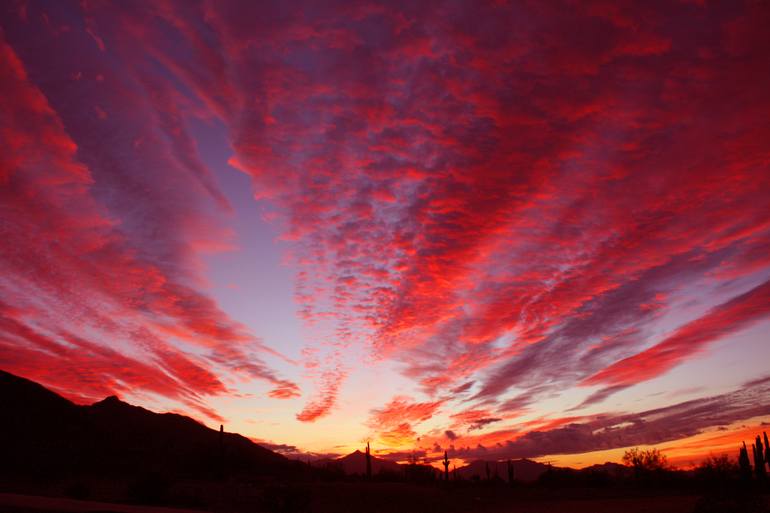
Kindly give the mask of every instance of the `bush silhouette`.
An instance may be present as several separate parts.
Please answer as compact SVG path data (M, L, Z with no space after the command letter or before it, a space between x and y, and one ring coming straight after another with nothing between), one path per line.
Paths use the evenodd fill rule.
M668 462L666 456L662 454L659 450L655 448L644 450L637 448L633 448L625 452L622 459L623 463L633 467L637 473L646 473L665 470L669 468Z

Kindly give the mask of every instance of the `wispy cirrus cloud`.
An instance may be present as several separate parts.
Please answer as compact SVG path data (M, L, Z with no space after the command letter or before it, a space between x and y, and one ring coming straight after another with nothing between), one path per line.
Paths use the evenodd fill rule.
M213 300L198 291L195 249L201 245L215 247L228 242L215 233L216 224L195 211L192 198L205 202L206 190L181 179L189 171L163 151L163 127L140 124L140 112L151 113L152 109L137 91L115 87L118 78L84 52L79 58L71 53L57 63L65 82L42 91L32 80L43 81L51 72L48 57L29 48L14 28L6 27L6 38L21 49L17 51L3 40L0 54L3 69L2 138L9 144L2 160L2 249L3 341L2 367L47 384L71 397L94 399L109 393L151 393L175 399L218 421L222 418L205 405L204 397L229 391L218 375L223 368L274 384L286 396L297 396L297 385L280 377L260 360L261 341L226 315ZM26 21L40 30L56 32L56 19L41 18ZM80 39L72 36L68 44L78 47ZM89 61L96 69L82 71ZM42 14L30 8L27 16ZM50 26L38 26L47 19ZM171 188L176 173L178 182Z
M587 453L597 453L599 458L607 456L605 452L641 445L665 445L676 463L689 464L706 456L711 452L735 450L742 438L753 438L763 418L770 415L770 405L766 399L769 378L765 377L748 382L728 392L632 413L612 412L593 415L536 418L525 422L504 422L495 430L457 432L451 429L441 432L434 430L421 436L414 446L427 460L437 461L443 457L443 451L448 450L450 457L469 461L478 459L495 460L517 458L535 458L557 455L584 455L583 462L601 463L605 461ZM402 458L402 451L394 450L393 458ZM749 424L742 421L753 421Z
M614 387L631 385L659 375L691 356L702 350L710 343L717 341L730 334L743 329L767 316L770 311L770 280L745 293L735 297L726 302L715 307L699 318L679 328L664 340L648 349L613 364L585 380L584 384L609 384Z
M392 447L413 444L417 436L414 427L430 419L437 414L444 403L444 400L417 402L411 398L403 396L396 396L388 403L382 407L371 411L368 421L368 425L377 435L379 440Z
M466 438L455 438L452 442L454 456L466 459L486 458L493 459L518 458L530 458L558 454L576 454L643 445L654 445L694 436L703 433L708 429L729 425L737 421L770 415L770 404L767 400L767 379L762 382L748 383L742 387L727 393L679 403L662 408L627 414L619 413L607 414L581 419L558 419L550 426L545 424L513 433L503 430Z
M271 20L269 41L245 32L231 13L210 7L211 26L223 42L222 54L233 70L233 91L252 94L243 84L254 84L262 99L229 124L233 134L236 164L253 177L257 194L272 199L284 213L299 272L297 296L307 321L326 334L319 339L333 348L370 341L376 355L403 361L405 373L430 394L486 372L483 393L490 398L505 393L513 382L495 368L502 362L533 378L552 369L557 355L571 364L558 383L577 382L607 363L644 345L647 327L666 311L671 293L681 290L685 279L702 277L751 255L768 234L757 193L769 187L757 150L738 156L735 150L767 131L766 124L737 105L764 103L758 84L768 80L761 72L748 88L737 89L729 76L743 76L761 57L739 41L761 37L747 15L672 6L724 30L705 43L710 50L693 57L685 29L670 30L647 8L625 12L590 6L570 16L547 8L474 7L474 18L488 20L483 29L465 25L466 7L437 9L429 21L422 7L356 8L346 23L324 11L307 13L272 8L260 14ZM680 69L661 90L654 69ZM598 35L588 45L576 25ZM383 27L375 40L367 30L371 22ZM274 59L263 58L279 48L284 52ZM743 24L743 31L730 32L731 23ZM712 108L726 101L736 108ZM739 208L741 217L725 215Z

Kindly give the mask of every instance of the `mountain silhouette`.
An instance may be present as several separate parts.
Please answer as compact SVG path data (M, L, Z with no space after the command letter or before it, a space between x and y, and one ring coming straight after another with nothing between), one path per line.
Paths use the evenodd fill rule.
M613 462L606 462L602 464L595 464L581 469L580 471L584 473L597 472L602 472L612 477L619 478L626 478L632 475L633 471L630 467Z
M31 381L0 370L0 407L4 420L0 424L3 459L0 474L9 477L48 477L82 475L129 476L151 472L166 475L210 478L224 474L285 475L297 464L237 434L220 432L209 428L186 416L170 413L159 414L124 402L113 396L88 406L77 405Z
M366 455L362 452L357 450L352 453L330 461L340 466L346 475L366 475ZM395 462L379 458L372 455L371 458L372 474L375 475L385 472L390 472L401 473L401 465Z
M240 435L211 429L188 417L172 413L157 413L124 402L113 395L88 406L77 405L36 383L0 370L0 407L4 420L0 424L0 444L4 461L0 468L0 478L42 478L79 475L129 477L150 473L175 477L216 478L228 475L278 476L289 477L300 473L302 464L267 449ZM456 469L457 478L486 480L489 467L489 477L507 480L507 462L478 460ZM312 468L335 467L347 475L366 475L366 454L357 450L345 456L313 461ZM512 460L516 481L534 482L549 469L547 465L526 459ZM372 474L391 473L403 476L407 466L389 460L371 456ZM605 472L613 476L624 477L630 472L627 467L613 462L586 468L582 472Z
M474 479L475 476L482 480L486 479L486 470L488 465L491 478L498 477L503 480L507 480L507 461L494 461L476 460L462 467L458 467L456 471L458 476L464 479ZM547 471L548 465L530 460L526 459L511 460L514 468L514 478L519 481L529 482L537 480L541 475Z

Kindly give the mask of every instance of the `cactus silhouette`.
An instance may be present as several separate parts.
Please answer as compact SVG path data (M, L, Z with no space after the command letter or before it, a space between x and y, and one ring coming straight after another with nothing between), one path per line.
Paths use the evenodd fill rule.
M765 449L762 442L761 438L758 434L755 440L755 444L753 444L754 454L754 462L755 468L754 468L757 479L762 480L766 479L765 458Z
M752 443L752 458L754 462L754 463L755 468L757 465L758 461L757 456L757 448L755 443ZM758 476L760 471L756 468L755 469L754 470L756 475Z
M221 423L220 426L218 441L219 447L218 446L219 451L218 456L218 473L220 476L224 474L224 466L225 468L224 459L224 433L223 426Z
M768 437L766 432L763 432L765 449L765 462L770 468L770 442L768 441Z
M507 461L507 470L508 480L509 484L513 484L514 478L514 469L512 461L509 458Z
M489 462L485 462L485 468L486 478L488 482L491 478L491 474L489 464Z
M367 479L371 479L372 475L372 469L371 460L370 447L369 442L367 442L366 451L365 450L366 462L366 473Z
M449 463L447 451L445 451L443 463L444 467L444 480L448 482L449 478L448 467L449 467Z
M739 460L740 473L742 480L747 481L751 481L752 470L751 465L748 454L747 448L745 442L743 442L743 446L740 448L739 457L738 462Z

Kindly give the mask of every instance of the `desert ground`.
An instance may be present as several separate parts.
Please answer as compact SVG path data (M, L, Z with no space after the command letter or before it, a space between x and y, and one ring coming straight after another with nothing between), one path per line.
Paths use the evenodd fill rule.
M0 510L9 513L61 512L174 513L296 512L343 513L358 511L370 513L411 512L428 512L445 513L481 511L485 512L548 513L554 512L599 513L675 513L696 511L699 498L695 495L667 494L658 493L651 495L640 492L631 496L621 496L609 491L597 498L595 491L572 490L568 491L520 490L473 488L453 490L393 483L321 483L304 486L277 486L273 488L247 491L220 490L224 494L207 497L208 506L198 508L176 508L147 505L134 505L15 494L0 494Z

